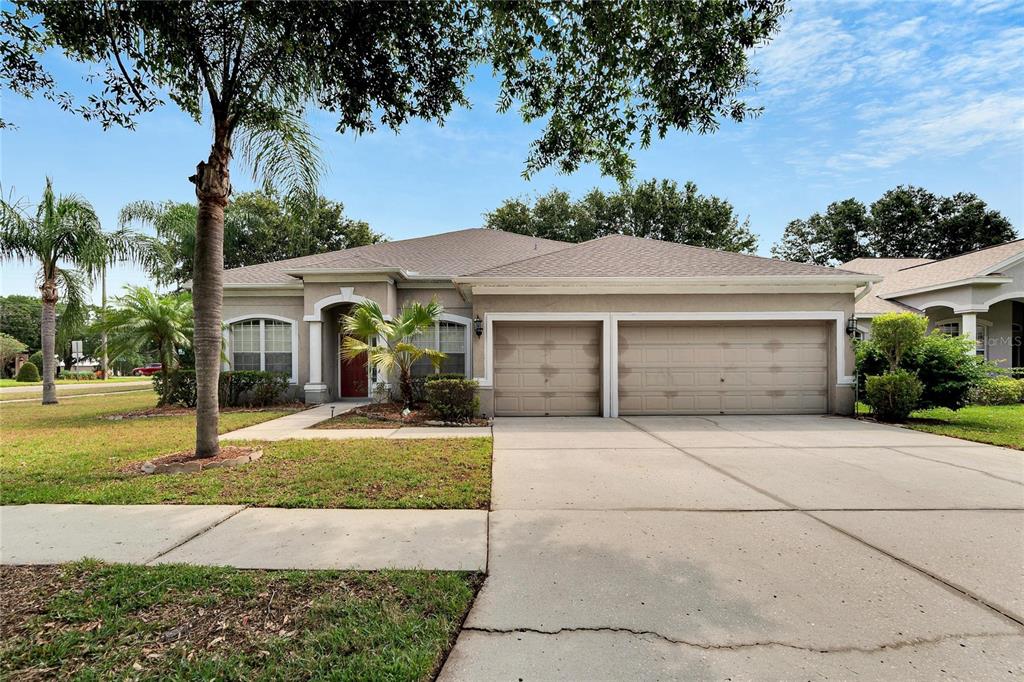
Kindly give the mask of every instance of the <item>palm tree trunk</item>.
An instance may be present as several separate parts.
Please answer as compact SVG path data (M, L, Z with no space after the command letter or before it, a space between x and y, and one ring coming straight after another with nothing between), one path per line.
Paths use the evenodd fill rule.
M208 161L198 164L196 174L189 179L195 184L198 203L198 211L194 257L193 300L195 329L194 342L197 394L197 406L196 457L213 457L219 453L218 435L219 401L218 392L222 330L224 212L230 192L230 183L228 163L230 157L229 134L226 124L216 122L214 143Z
M46 281L42 288L42 314L41 327L42 365L40 369L42 374L43 388L42 404L58 404L55 382L55 348L57 292L56 283L52 281Z
M410 369L402 368L400 375L400 387L403 399L404 407L411 410L414 406L413 399L413 383Z

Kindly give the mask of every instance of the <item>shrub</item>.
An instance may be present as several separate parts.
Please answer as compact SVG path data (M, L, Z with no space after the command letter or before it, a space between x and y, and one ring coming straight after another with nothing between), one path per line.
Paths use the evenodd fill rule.
M457 378L435 378L425 382L427 402L441 420L451 422L462 422L470 420L477 411L479 401L475 392L477 385L475 381L459 377Z
M16 378L16 382L38 382L41 380L38 368L33 362L27 360L18 371Z
M871 333L872 342L889 364L888 369L892 371L898 369L905 354L919 345L926 334L927 320L923 315L908 313L885 313L874 318L872 322Z
M464 379L465 377L460 374L443 374L439 373L416 377L412 378L413 399L413 403L421 403L427 401L426 387L427 383L439 380L450 379ZM392 392L391 399L397 401L402 400L398 386L392 386Z
M971 403L981 405L1009 405L1024 402L1024 380L1007 377L994 377L986 380L977 385L971 393Z
M66 380L76 380L74 381L89 380L95 378L95 373L87 371L78 371L74 372L70 371L62 371L59 378Z
M43 364L43 355L41 351L37 351L31 354L28 361L32 363L36 366L37 370L42 368Z
M912 373L902 369L880 375L867 377L866 388L867 402L871 407L877 419L887 422L903 422L917 406L923 390L922 382Z
M914 373L923 384L923 391L918 408L943 407L956 410L968 404L971 390L986 378L991 368L973 353L974 345L967 337L952 337L937 331L922 338L918 344L904 353L900 367ZM860 376L882 375L888 368L888 361L873 340L858 342L856 347L857 371ZM862 382L859 388L859 400L866 401L866 385Z
M220 372L219 389L220 406L228 407L249 406L265 406L280 401L288 388L289 378L286 374L258 371ZM168 379L170 385L166 402L163 396L163 377L161 373L153 376L154 391L160 396L160 404L179 405L185 407L195 407L197 400L197 389L195 371L190 369L180 369L170 373Z

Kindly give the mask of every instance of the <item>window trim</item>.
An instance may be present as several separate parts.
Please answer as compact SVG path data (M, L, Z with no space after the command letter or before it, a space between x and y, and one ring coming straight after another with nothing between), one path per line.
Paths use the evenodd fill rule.
M440 349L440 322L448 322L462 325L464 330L464 376L472 379L472 319L457 315L446 313L442 313L433 326L434 348Z
M298 324L296 320L278 315L267 313L256 313L238 316L224 321L224 335L227 360L222 363L222 369L230 369L232 365L233 349L231 345L231 325L252 320L260 321L260 359L261 367L265 366L265 329L264 320L270 320L289 324L291 329L291 375L289 379L289 385L298 385L299 348L298 341Z

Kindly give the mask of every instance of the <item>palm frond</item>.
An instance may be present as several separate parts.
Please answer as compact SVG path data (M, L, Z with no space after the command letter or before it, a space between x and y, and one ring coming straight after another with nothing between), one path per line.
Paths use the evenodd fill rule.
M345 336L342 342L341 355L346 361L350 361L368 352L372 347L364 341L353 336Z
M268 192L279 188L287 193L316 191L324 166L320 153L319 144L304 117L304 112L282 107L263 109L246 117L236 134L235 146L243 163L247 166L254 180L262 183Z

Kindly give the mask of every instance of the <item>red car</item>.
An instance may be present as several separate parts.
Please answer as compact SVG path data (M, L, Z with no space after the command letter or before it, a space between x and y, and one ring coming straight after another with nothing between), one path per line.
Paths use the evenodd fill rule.
M134 376L151 376L162 371L162 363L149 363L140 367L135 368L130 372Z

